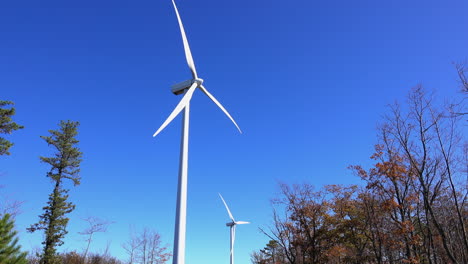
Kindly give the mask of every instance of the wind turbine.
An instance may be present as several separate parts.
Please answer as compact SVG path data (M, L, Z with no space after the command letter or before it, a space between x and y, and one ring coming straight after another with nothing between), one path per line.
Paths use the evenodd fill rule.
M230 264L234 264L234 248L235 234L236 226L240 224L248 224L251 222L239 221L235 221L235 220L226 203L220 193L219 195L225 206L231 220L231 222L225 223L227 224L225 225L230 227Z
M204 80L198 77L193 59L182 22L175 2L172 0L174 8L178 21L182 38L187 63L192 75L192 79L174 85L171 90L175 95L184 94L181 100L169 116L154 134L153 137L157 135L183 110L182 130L179 169L178 186L176 213L175 233L174 238L173 264L185 264L186 213L187 197L188 152L189 124L190 105L190 101L195 90L198 88L214 102L228 117L234 124L241 133L242 132L237 124L228 112L208 90L202 85Z

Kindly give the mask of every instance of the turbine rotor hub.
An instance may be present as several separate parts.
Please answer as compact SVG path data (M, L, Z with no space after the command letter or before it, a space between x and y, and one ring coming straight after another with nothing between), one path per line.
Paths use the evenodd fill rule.
M202 84L204 80L200 78L195 78L193 81L193 82L198 84L198 86L202 85Z

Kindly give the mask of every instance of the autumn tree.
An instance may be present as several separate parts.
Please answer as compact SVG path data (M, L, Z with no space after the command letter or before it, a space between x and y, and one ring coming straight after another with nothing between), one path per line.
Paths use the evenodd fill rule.
M262 250L251 252L251 262L254 264L282 264L287 263L285 255L283 250L279 244L276 240L270 240Z
M327 236L332 241L332 245L325 253L328 259L328 263L366 263L369 259L369 252L368 250L369 240L365 223L365 215L362 209L362 203L359 198L359 192L361 189L355 185L346 186L340 185L326 185L324 188L328 194L328 202L330 210L328 214L329 230Z
M460 115L453 115L453 104L443 107L436 104L433 95L427 93L420 85L410 91L406 105L397 103L390 106L389 111L379 129L379 143L372 158L376 163L368 172L359 166L351 166L366 183L367 193L361 195L366 215L366 222L372 230L370 237L377 262L382 264L384 259L395 262L402 261L409 263L467 263L468 244L466 227L468 211L466 201L468 192L466 184L467 179L466 170L466 142L459 131Z
M110 256L106 254L100 254L94 253L89 256L89 260L88 263L91 264L123 264L121 261L114 257Z
M281 184L281 197L274 199L273 225L267 230L261 229L274 243L270 243L262 250L252 253L251 257L252 263L276 264L343 263L410 263L401 257L405 253L401 248L403 237L398 231L400 227L389 220L392 216L392 211L388 205L388 199L380 199L375 192L356 186L328 185L319 190L315 190L311 185L307 184L289 186ZM392 202L391 208L395 209Z
M454 263L468 263L468 244L466 224L466 196L467 192L466 185L457 185L459 181L466 183L467 177L462 171L467 167L460 158L463 145L463 136L458 132L457 127L461 117L451 115L443 108L437 107L433 96L425 91L421 86L416 86L410 93L408 99L408 110L404 112L399 105L392 106L391 112L387 117L384 132L390 140L395 142L402 156L406 160L409 172L417 179L416 192L420 194L420 198L422 202L422 213L427 226L431 226L431 235L436 236L442 247L447 260ZM449 215L455 216L454 221L447 221ZM458 231L453 233L449 230L454 228ZM458 233L461 236L453 236Z
M387 257L386 252L389 252L390 246L388 242L389 235L386 231L388 225L387 216L387 209L383 207L379 198L371 191L364 189L359 192L358 197L358 202L357 206L364 219L361 224L364 225L364 235L368 240L366 249L368 262L361 262L364 263L375 263L382 264Z
M325 190L314 191L313 186L306 184L289 186L285 184L280 184L281 196L274 200L274 205L284 210L284 216L279 214L277 209L274 210L274 215L273 224L268 230L262 229L260 230L272 240L276 241L284 253L284 256L288 263L296 263L300 264L307 263L322 263L327 261L326 251L330 249L333 245L333 241L328 237L330 225L329 216L329 212L330 208L326 198L327 194Z
M80 254L75 251L73 251L69 252L61 253L59 257L60 261L60 263L67 264L84 264L82 263L91 264L123 264L123 262L114 257L110 256L107 254L103 254L93 253L89 254L88 259L89 260L84 260L84 255ZM28 263L31 264L36 264L34 263Z
M67 233L66 229L69 219L66 215L74 210L75 206L72 202L68 202L69 194L69 190L64 187L65 181L70 180L76 186L80 184L80 164L82 160L82 154L77 146L79 141L75 138L77 136L79 123L70 121L61 121L59 125L59 130L50 130L50 136L41 136L49 145L54 147L56 151L51 157L40 157L41 161L52 166L47 175L54 184L53 190L45 207L43 207L44 213L39 216L39 222L32 225L28 229L29 232L34 232L38 230L44 230L45 234L45 239L42 243L44 246L41 258L41 264L54 264L59 263L58 255L56 251L56 247L63 245L63 239Z
M14 229L14 223L9 214L4 214L0 219L0 263L11 264L27 264L27 253L21 251L21 247L18 244L17 232Z
M70 252L68 252L60 254L60 260L62 263L71 264L81 264L85 263L85 261L84 256L74 251Z
M13 102L0 100L0 134L12 134L16 130L23 129L24 127L14 122L11 117L15 115L15 108L13 107L8 108L9 106L13 106L14 104ZM9 149L13 146L13 143L2 137L0 137L0 155L10 155Z
M467 125L462 121L464 102L441 105L437 103L434 95L426 92L420 85L410 91L406 102L392 104L378 130L378 143L371 158L374 163L368 170L356 165L350 167L364 182L364 187L333 185L326 186L316 191L308 184L290 186L282 184L280 197L274 199L273 225L261 231L278 244L285 257L284 263L296 264L311 263L374 263L383 264L426 263L431 264L468 263L468 188L467 184L468 150L465 134L460 129ZM253 263L269 263L270 259L267 248L251 254ZM466 82L465 68L459 68L459 73L463 86Z
M366 219L368 223L379 224L379 230L385 230L385 236L380 232L376 233L380 236L378 242L372 241L379 244L380 248L379 255L384 250L386 258L396 261L404 260L409 263L417 262L420 258L419 250L414 246L420 243L420 236L414 233L415 225L416 206L418 199L418 195L413 187L414 186L415 176L408 168L404 160L394 149L387 140L384 132L383 141L384 145L377 145L375 154L370 157L377 162L368 172L364 171L360 166L352 166L359 176L367 183L366 187L368 191L367 196L360 196L364 199L366 217L371 217L374 219Z
M270 257L260 250L261 251L253 251L250 255L250 259L252 264L271 264L273 263Z

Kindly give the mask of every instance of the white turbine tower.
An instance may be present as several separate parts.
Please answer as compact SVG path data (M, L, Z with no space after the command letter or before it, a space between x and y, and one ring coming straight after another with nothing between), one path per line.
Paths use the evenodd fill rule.
M235 220L226 203L220 193L219 195L225 206L231 220L231 222L226 223L226 226L230 227L230 264L234 264L234 249L235 235L236 225L243 224L248 224L251 222L239 221L235 221Z
M182 99L158 130L154 133L153 138L157 135L183 110L182 133L179 168L178 187L178 194L177 199L176 214L175 233L174 237L173 264L185 264L186 213L187 197L187 183L188 161L188 148L189 126L190 101L195 90L198 88L212 100L228 117L234 124L241 133L242 133L239 127L231 116L223 106L218 101L215 97L208 92L206 88L202 84L204 80L198 77L190 49L178 10L174 0L172 1L178 21L181 33L186 59L192 74L192 79L172 86L172 92L177 95L184 94Z

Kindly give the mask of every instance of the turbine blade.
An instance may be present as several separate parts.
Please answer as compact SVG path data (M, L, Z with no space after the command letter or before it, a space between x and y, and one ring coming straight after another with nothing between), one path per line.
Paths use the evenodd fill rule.
M194 62L193 59L185 32L177 7L174 0L172 0L173 5L175 10L179 25L182 37L184 47L185 55L187 62L188 65L192 73L193 77L193 79L198 79L197 75Z
M201 84L199 88L215 103L228 117L234 124L242 135L242 131L241 130L235 121L232 117L228 112L214 96L210 93L209 94L208 90L202 85Z
M242 221L238 221L234 223L237 225L238 224L250 224L250 222Z
M235 221L225 201L219 192L219 195L223 202L226 208L230 218L234 223Z
M153 137L157 136L177 115L181 112L190 101L191 98L197 86L197 82L194 82L185 94L179 103L175 108L173 111L165 121L160 127L154 134Z

